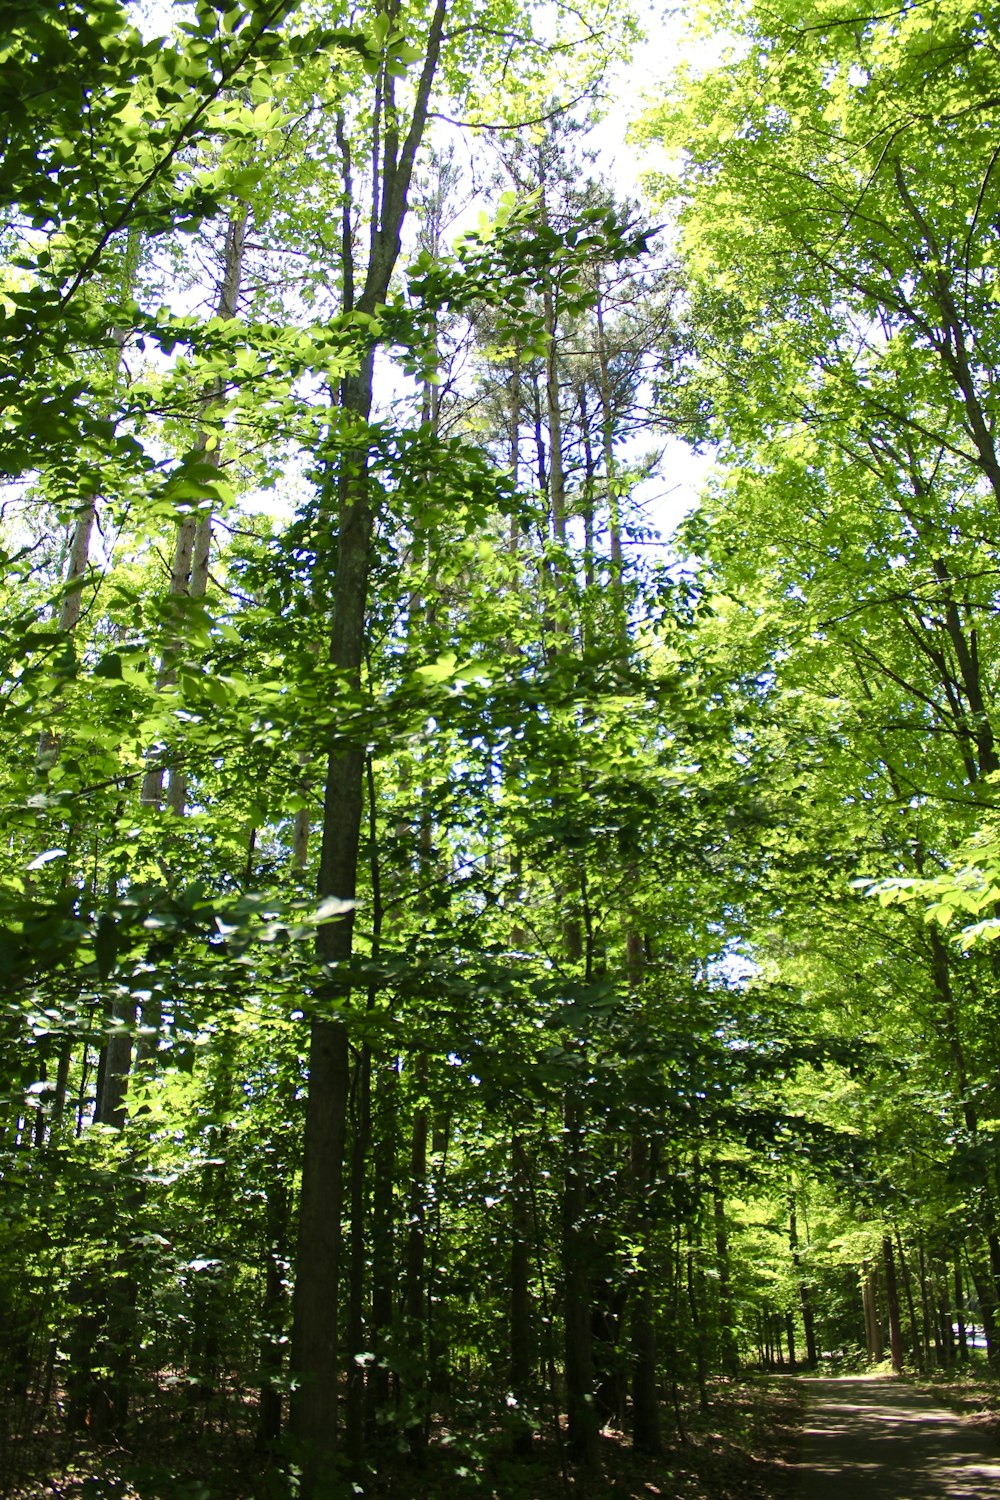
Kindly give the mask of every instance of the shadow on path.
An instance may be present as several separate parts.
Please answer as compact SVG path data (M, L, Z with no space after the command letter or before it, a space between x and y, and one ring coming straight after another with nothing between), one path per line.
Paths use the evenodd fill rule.
M926 1395L888 1377L843 1377L835 1379L804 1378L808 1404L802 1450L798 1464L798 1500L1000 1500L1000 1457L996 1445L964 1424L961 1419Z

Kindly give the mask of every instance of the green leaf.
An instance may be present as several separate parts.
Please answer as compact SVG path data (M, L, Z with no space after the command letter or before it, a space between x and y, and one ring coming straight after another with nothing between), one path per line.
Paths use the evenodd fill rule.
M119 653L110 653L101 659L93 669L93 673L95 677L113 680L123 680L123 667L122 658Z

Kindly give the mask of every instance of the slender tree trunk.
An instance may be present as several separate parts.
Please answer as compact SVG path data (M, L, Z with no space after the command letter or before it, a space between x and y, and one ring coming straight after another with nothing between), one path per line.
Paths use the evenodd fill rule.
M938 1324L940 1331L940 1345L943 1355L943 1362L946 1368L953 1366L955 1359L955 1349L954 1336L947 1292L947 1282L943 1277L938 1283Z
M177 528L169 589L170 595L175 601L204 598L207 590L212 532L212 509L207 505L182 517ZM222 273L215 316L228 321L235 317L239 299L249 210L245 208L241 213L233 216L227 226ZM143 779L141 802L148 806L159 808L163 800L166 766L161 762L149 765ZM169 764L168 806L175 815L182 816L186 808L187 775L183 767L173 761ZM202 462L217 469L222 459L221 434L212 433L204 425L198 435L196 446ZM157 679L160 689L173 681L178 647L176 642L165 654ZM205 396L203 421L222 398L223 386L221 380Z
M915 1367L919 1370L925 1369L912 1288L912 1279L904 1250L898 1225L895 1231L897 1257L907 1305L910 1328L911 1347Z
M529 1162L521 1130L515 1126L511 1138L511 1239L510 1262L510 1386L520 1420L511 1442L515 1456L526 1457L534 1444L530 1420L535 1337L530 1283L532 1250L531 1241L532 1222Z
M699 1156L695 1153L692 1164L692 1179L694 1206L688 1227L689 1240L686 1261L687 1293L691 1319L692 1338L700 1412L704 1415L708 1412L706 1302L701 1254L702 1177Z
M660 1423L656 1335L654 1320L653 1272L651 1262L652 1240L652 1220L649 1203L656 1175L657 1157L655 1142L640 1130L635 1130L631 1142L631 1164L632 1186L637 1205L637 1234L636 1265L632 1291L631 1340L632 1351L632 1444L637 1451L656 1456L663 1450Z
M348 1359L345 1413L345 1451L353 1472L359 1475L364 1456L365 1424L365 1369L362 1361L365 1353L364 1302L366 1276L367 1162L371 1131L371 1048L364 1042L354 1071L353 1108L350 1156L350 1245L348 1298L346 1328Z
M196 1282L188 1392L189 1401L209 1402L218 1389L220 1352L224 1330L224 1308L226 1243L222 1229L231 1199L230 1175L225 1155L224 1128L221 1124L231 1104L234 1079L234 1039L232 1033L223 1030L215 1042L215 1072L211 1095L211 1123L208 1128L209 1161L203 1168L199 1192L201 1217L206 1227L206 1243L218 1263L218 1273ZM212 1245L213 1233L217 1241Z
M396 1173L398 1061L393 1058L378 1065L375 1077L374 1103L377 1131L374 1154L374 1179L372 1201L371 1254L372 1258L371 1343L376 1363L369 1378L366 1424L370 1441L376 1440L390 1403L390 1372L387 1360L387 1341L393 1320L395 1279L394 1195L393 1191Z
M291 844L291 869L297 875L304 875L308 862L310 837L311 833L311 809L307 800L296 809L293 820ZM308 755L301 751L298 756L298 762L303 774L303 796L307 796L306 779L306 770L308 766Z
M406 1329L411 1377L407 1394L411 1411L407 1432L411 1455L420 1461L425 1456L424 1419L427 1394L426 1293L425 1287L428 1120L427 1108L424 1102L427 1088L427 1057L421 1052L414 1065L417 1101L412 1120L407 1234L404 1278Z
M520 479L520 432L522 409L522 368L520 347L515 345L510 381L509 402L509 464L512 488L516 492ZM509 546L512 556L517 557L520 551L520 532L516 515L512 515L510 521Z
M136 1018L136 1002L130 997L117 996L112 1000L108 1013L108 1030L99 1066L98 1088L94 1119L96 1123L123 1130L126 1120L126 1099L132 1060L133 1034Z
M74 1042L72 1037L67 1037L62 1042L59 1050L55 1086L52 1099L51 1122L53 1132L57 1130L65 1114Z
M563 1229L562 1246L564 1290L565 1369L569 1452L573 1460L587 1470L595 1469L598 1461L598 1432L594 1394L594 1374L589 1296L591 1260L587 1218L586 1158L581 1104L573 1087L566 1092L564 1107L564 1144Z
M551 613L551 623L554 636L549 646L550 657L566 647L572 627L567 595L569 580L566 563L567 525L567 503L562 431L563 427L559 363L558 292L551 274L546 274L542 292L544 330L547 336L545 366L545 412L549 438L549 450L547 494L555 557L549 565L550 591L554 595ZM543 170L541 205L542 223L548 225Z
M931 1327L927 1274L922 1232L918 1232L917 1244L918 1258L918 1279L921 1303L921 1324L924 1355L924 1367L930 1369L932 1362Z
M549 434L549 497L553 536L558 547L565 548L567 540L567 517L565 479L562 445L562 415L559 373L559 337L556 308L556 292L551 279L547 275L543 289L543 319L547 337L545 382L546 402L546 416Z
M428 1390L424 1428L424 1445L429 1442L432 1417L439 1401L446 1418L450 1394L450 1356L446 1323L439 1315L439 1299L437 1294L438 1262L441 1240L441 1220L452 1122L446 1112L438 1112L431 1133L431 1160L429 1166L429 1225L425 1279L425 1301L424 1314L426 1327Z
M731 1379L738 1378L739 1368L731 1289L731 1274L725 1205L719 1163L714 1157L708 1166L712 1191L716 1273L718 1289L720 1332L720 1360L722 1372Z
M310 1027L309 1069L292 1342L292 1368L298 1382L292 1410L293 1431L301 1446L306 1496L317 1494L334 1456L337 1439L337 1390L339 1367L337 1290L339 1285L343 1163L350 1079L347 1029L341 1020L315 1016ZM343 914L320 927L317 945L319 961L334 968L348 963L351 954L363 803L364 749L361 745L333 750L328 758L318 895L343 903ZM361 449L344 460L340 490L341 519L330 661L354 691L359 689L364 649L372 524L365 474L367 455ZM373 352L368 351L360 374L345 381L344 408L360 422L367 422L371 407Z
M956 1255L954 1263L954 1285L955 1313L957 1325L959 1358L964 1365L969 1359L970 1354L965 1315L965 1301L962 1270L960 1257Z
M992 1367L1000 1361L1000 1339L998 1339L997 1318L998 1300L997 1291L1000 1286L1000 1238L992 1229L986 1236L989 1259L989 1276L983 1278L982 1288L977 1290L980 1297L988 1360Z
M316 1017L310 1027L310 1056L291 1365L299 1383L292 1418L303 1464L302 1500L314 1500L331 1482L337 1437L338 1307L343 1154L349 1087L347 1030L339 1020ZM374 349L367 350L357 373L344 379L340 398L345 421L352 423L361 447L341 455L339 471L339 528L329 662L351 691L359 690L367 628L368 587L375 514L368 482L367 429L372 408ZM414 162L423 135L444 32L446 0L437 0L429 27L425 55L405 140L399 143L399 120L391 99L391 78L383 74L388 97L381 169L373 183L373 208L369 263L358 311L370 317L385 299L399 253ZM351 905L343 917L320 928L317 954L325 965L345 965L351 957L366 748L360 744L332 750L328 757L318 889L321 897L338 899ZM350 312L353 293L345 287L345 309Z
M899 1376L903 1371L903 1342L895 1263L891 1238L887 1233L882 1239L882 1253L889 1327L891 1357L893 1372Z
M266 1453L272 1451L281 1433L282 1401L279 1384L282 1367L282 1342L285 1300L284 1271L288 1247L288 1196L284 1179L279 1171L269 1177L266 1192L266 1226L267 1242L263 1307L264 1331L260 1350L261 1380L258 1415L257 1444L259 1450Z
M795 1328L795 1321L793 1311L787 1310L784 1316L787 1346L788 1350L788 1361L790 1369L794 1371L798 1369Z
M880 1363L883 1357L883 1347L881 1326L879 1316L874 1271L867 1260L862 1268L862 1287L864 1303L867 1350L869 1360L873 1363Z
M628 648L628 621L624 585L624 572L622 540L621 501L617 468L614 451L614 413L611 395L611 386L604 320L603 300L599 288L595 307L599 385L601 404L603 445L609 515L611 582L616 634L619 647L624 658Z
M789 1242L794 1270L798 1280L799 1296L806 1350L806 1362L809 1369L815 1369L817 1364L817 1355L814 1320L809 1286L801 1275L801 1257L799 1253L799 1245L795 1198L794 1194L789 1197Z
M995 1227L997 1220L996 1197L985 1163L981 1163L977 1155L973 1157L977 1177L980 1216L985 1222L985 1234L988 1253L988 1271L978 1267L975 1274L975 1287L981 1307L989 1361L993 1365L1000 1356L997 1339L997 1309L1000 1304L1000 1240ZM959 1091L959 1104L966 1129L975 1141L979 1134L978 1116L969 1092L966 1065L950 977L950 955L938 930L933 925L928 929L934 982L941 1007L943 1027L950 1051ZM922 1297L925 1308L925 1321L929 1324L926 1295L923 1291L925 1276L921 1266Z

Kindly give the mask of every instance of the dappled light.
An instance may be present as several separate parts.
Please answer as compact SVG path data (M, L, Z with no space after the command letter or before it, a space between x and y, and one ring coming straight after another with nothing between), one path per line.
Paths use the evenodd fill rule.
M802 1449L796 1464L798 1488L802 1500L825 1500L855 1492L875 1500L989 1500L1000 1491L1000 1445L976 1434L959 1417L934 1404L933 1397L887 1378L843 1377L837 1380L807 1379L807 1404Z
M0 32L0 1500L794 1500L984 1500L1000 1488L1000 398L1000 3L747 0L695 8L583 0L15 0Z

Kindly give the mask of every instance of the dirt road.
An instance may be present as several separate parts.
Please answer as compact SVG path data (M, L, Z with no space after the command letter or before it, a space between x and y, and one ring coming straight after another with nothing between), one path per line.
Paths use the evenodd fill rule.
M1000 1500L1000 1446L928 1397L891 1378L845 1377L803 1380L809 1395L804 1442L797 1467L799 1500Z

